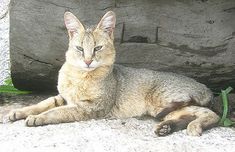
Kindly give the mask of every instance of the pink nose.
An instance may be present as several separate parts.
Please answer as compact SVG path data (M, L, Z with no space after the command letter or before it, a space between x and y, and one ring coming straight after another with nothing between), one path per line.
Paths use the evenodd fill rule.
M88 67L92 62L94 60L84 60L84 61L87 65Z

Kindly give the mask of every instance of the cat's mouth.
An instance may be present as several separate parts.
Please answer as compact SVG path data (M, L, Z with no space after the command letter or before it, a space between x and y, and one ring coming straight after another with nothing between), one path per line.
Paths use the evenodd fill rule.
M96 68L95 67L89 66L85 67L82 69L85 71L92 71Z

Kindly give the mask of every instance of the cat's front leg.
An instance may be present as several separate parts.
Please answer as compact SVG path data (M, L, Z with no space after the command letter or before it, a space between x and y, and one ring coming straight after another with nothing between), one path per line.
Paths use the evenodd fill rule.
M33 126L40 126L50 124L54 124L72 122L77 121L86 120L89 118L89 114L79 107L75 105L65 105L67 106L63 106L51 109L51 110L44 112L38 115L31 115L27 117L26 122L26 126L32 127Z
M18 109L11 110L8 114L7 116L6 114L6 119L8 119L8 121L16 121L18 120L27 118L30 115L36 115L53 108L56 107L64 105L64 100L61 95L56 95L58 96L51 97L38 103L38 104L25 107Z

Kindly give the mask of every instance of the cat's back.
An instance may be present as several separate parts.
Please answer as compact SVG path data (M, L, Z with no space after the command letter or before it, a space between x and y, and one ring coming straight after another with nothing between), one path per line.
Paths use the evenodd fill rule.
M138 83L147 83L145 82L153 80L153 78L157 76L157 71L149 70L150 69L138 68L129 67L125 66L116 64L114 66L114 72L116 75L119 81L138 81Z
M204 105L208 103L213 97L212 92L205 85L200 83L193 79L185 76L174 73L166 72L162 72L141 68L141 69L129 67L127 67L120 65L115 65L115 67L114 68L117 74L116 75L118 79L119 85L121 89L126 91L133 92L136 94L139 94L136 92L143 92L147 94L153 90L155 90L155 94L164 98L171 100L171 97L175 99L177 99L177 95L179 99L180 100L184 98L194 98L198 104Z
M187 83L188 85L190 84L195 85L195 83L199 83L194 80L194 79L181 75L175 73L167 72L156 71L144 68L137 68L129 67L121 65L115 65L114 67L114 71L116 71L116 74L119 80L131 81L137 81L137 83L143 83L147 84L149 83L153 85L157 85L157 84L161 85L169 83L177 83L181 82L182 83L178 85L181 85Z

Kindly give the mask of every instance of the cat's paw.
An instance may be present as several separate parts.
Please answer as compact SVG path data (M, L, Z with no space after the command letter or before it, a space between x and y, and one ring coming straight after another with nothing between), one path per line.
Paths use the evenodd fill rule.
M191 136L201 136L202 132L202 128L200 124L192 123L190 123L187 127L187 134Z
M173 125L169 122L163 122L159 123L156 127L155 134L159 136L164 136L168 135L172 133L172 126L170 125Z
M26 118L25 125L29 127L34 127L44 125L44 123L45 119L43 115L30 115Z
M7 119L8 117L8 120L13 122L14 121L20 120L21 119L25 119L27 116L24 112L19 109L15 110L13 110L8 113L6 117Z

